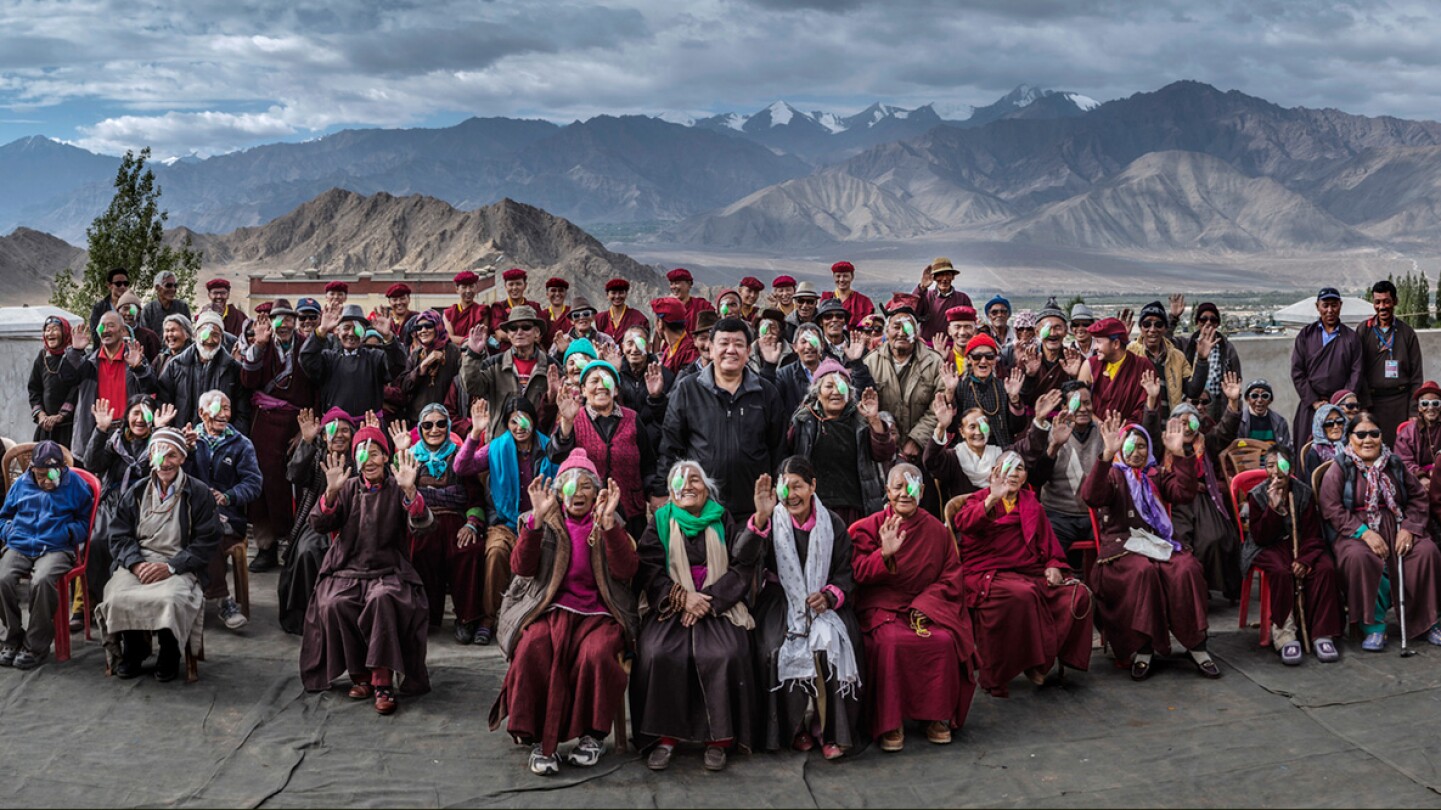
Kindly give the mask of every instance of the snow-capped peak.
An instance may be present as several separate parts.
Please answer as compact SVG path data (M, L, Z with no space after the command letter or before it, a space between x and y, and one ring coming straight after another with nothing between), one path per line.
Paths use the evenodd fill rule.
M1069 99L1083 112L1089 111L1099 106L1101 102L1082 94L1069 92L1064 94Z
M836 134L844 131L848 128L842 119L834 113L815 111L810 114L816 122L820 124L833 134Z
M790 105L783 101L777 101L767 108L770 118L771 127L787 125L797 113Z
M655 118L666 122L688 127L693 126L696 121L695 117L683 112L677 111L665 111L654 116Z

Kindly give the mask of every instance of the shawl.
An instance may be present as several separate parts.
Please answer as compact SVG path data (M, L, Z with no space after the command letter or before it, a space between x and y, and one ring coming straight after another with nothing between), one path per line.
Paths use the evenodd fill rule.
M787 606L786 619L787 631L779 651L777 662L778 683L771 691L778 691L788 683L818 693L813 681L817 675L816 653L824 653L831 670L828 678L837 685L841 697L852 695L861 683L854 650L843 622L833 609L814 616L806 604L807 595L820 592L828 582L834 541L834 524L818 496L812 499L814 526L809 535L808 555L803 568L796 547L792 516L782 508L772 512L771 527L778 577L783 588Z
M987 488L989 484L990 473L996 462L1002 454L1002 448L993 444L987 444L978 458L968 445L963 442L955 447L954 451L962 470L973 486Z
M1159 536L1171 542L1176 551L1180 551L1182 546L1173 539L1174 529L1169 515L1149 474L1156 466L1155 456L1146 433L1140 426L1132 423L1122 428L1122 437L1135 432L1148 441L1148 455L1146 465L1139 469L1131 467L1121 460L1112 461L1112 466L1121 471L1126 482L1131 499L1144 521Z
M1332 404L1327 404L1318 408L1313 418L1312 431L1312 446L1322 461L1335 459L1337 451L1336 443L1326 437L1323 423L1332 412L1339 414L1344 418L1344 413L1339 406Z
M422 439L413 444L410 449L416 461L424 465L432 478L440 479L444 476L450 465L450 460L460 448L449 438L450 418L444 406L437 403L431 403L421 411L420 420L424 420L428 413L437 412L445 416L447 437L440 447L432 449Z
M1380 499L1384 498L1386 507L1398 523L1403 519L1403 511L1396 501L1396 486L1386 471L1392 452L1382 443L1380 456L1369 465L1361 459L1348 444L1341 452L1354 463L1356 468L1365 481L1368 490L1364 506L1367 524L1374 528L1379 526Z
M700 588L709 587L728 572L729 562L724 540L724 526L721 519L725 510L715 500L708 500L698 517L668 503L655 513L658 536L667 555L667 574L689 594L697 591L684 538L704 532L706 554L706 577ZM754 622L743 600L736 602L723 616L734 625L746 630L754 630ZM681 541L672 545L669 541L672 532L682 535ZM695 531L686 531L686 526L692 527Z
M524 482L520 480L518 449L512 434L506 429L488 445L488 463L490 474L490 490L494 507L506 526L515 527L518 523L521 490ZM554 477L557 467L548 457L549 438L543 434L536 432L535 475Z

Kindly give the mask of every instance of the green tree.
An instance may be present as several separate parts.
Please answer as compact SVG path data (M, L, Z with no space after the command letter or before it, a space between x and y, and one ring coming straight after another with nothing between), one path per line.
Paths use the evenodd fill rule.
M164 225L169 215L157 205L161 194L151 170L145 167L151 153L147 146L138 155L128 150L122 160L114 184L116 191L106 211L95 219L87 229L88 262L78 281L69 267L57 274L51 299L52 304L84 317L88 315L93 302L109 294L105 276L112 267L123 267L129 271L130 288L140 297L149 291L156 275L167 270L175 273L179 285L178 297L191 301L203 254L193 250L189 236L179 248L163 244Z

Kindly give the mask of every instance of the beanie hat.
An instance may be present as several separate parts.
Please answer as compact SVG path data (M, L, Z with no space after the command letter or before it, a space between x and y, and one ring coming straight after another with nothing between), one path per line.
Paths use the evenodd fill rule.
M613 382L618 382L618 373L615 367L607 361L601 360L593 360L582 368L580 378L582 385L593 370L602 370L609 373Z
M205 327L209 326L222 333L224 332L224 327L223 320L219 314L210 309L206 309L199 314L196 318L196 333L203 341L206 337Z
M575 447L569 454L565 460L560 466L555 479L557 486L564 475L572 470L578 470L588 473L596 479L600 477L597 469L589 458L585 449L581 447Z
M352 453L365 442L374 442L384 452L389 456L390 446L387 438L383 431L373 426L365 426L356 431L352 439Z
M964 350L964 355L968 356L975 350L988 347L999 354L999 347L993 337L986 333L982 332L977 334L968 341Z
M148 445L164 444L169 445L179 451L182 461L188 456L189 450L183 433L178 429L171 427L161 427L153 430Z
M1011 304L1008 299L999 294L997 294L986 303L984 311L989 315L990 311L998 304L1003 305L1008 313L1012 309Z
M848 369L833 358L827 358L819 364L812 378L816 381L821 380L825 375L832 374L839 374L848 381L852 378Z
M570 342L563 356L563 361L568 362L571 356L578 354L584 355L589 357L593 360L597 358L598 354L592 342L586 338L579 338Z

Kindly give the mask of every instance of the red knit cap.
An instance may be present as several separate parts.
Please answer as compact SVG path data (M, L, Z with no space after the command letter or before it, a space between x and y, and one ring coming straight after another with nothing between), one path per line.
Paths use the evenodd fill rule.
M390 453L390 445L384 432L378 428L371 426L367 426L356 430L352 439L352 452L366 441L372 441L389 456Z
M964 354L968 356L976 350L988 347L999 354L999 347L995 340L988 334L984 333L979 333L970 339L965 346Z

